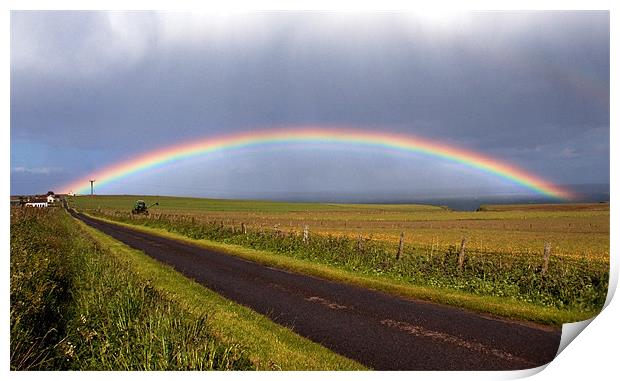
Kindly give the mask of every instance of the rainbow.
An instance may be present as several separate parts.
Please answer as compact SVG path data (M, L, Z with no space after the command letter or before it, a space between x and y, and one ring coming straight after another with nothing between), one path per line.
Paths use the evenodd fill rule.
M305 127L302 128L266 129L209 138L171 146L140 155L130 160L109 166L61 187L63 192L88 193L90 189L89 179L96 179L96 184L100 187L130 175L183 159L204 155L211 153L269 144L288 144L297 142L308 143L334 143L358 146L367 146L407 152L419 153L463 164L511 181L542 195L561 200L570 200L576 196L571 192L515 166L485 155L446 144L409 135L396 134L347 128Z

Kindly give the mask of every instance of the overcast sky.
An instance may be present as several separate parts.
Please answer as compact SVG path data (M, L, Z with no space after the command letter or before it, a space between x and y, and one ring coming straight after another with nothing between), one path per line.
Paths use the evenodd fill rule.
M408 133L491 155L559 184L609 183L609 14L605 12L507 12L428 14L376 13L267 13L239 14L112 12L11 12L11 194L42 193L114 163L157 148L200 138L272 127L322 125ZM424 194L531 192L512 183L461 165L419 155L352 147L295 144L287 147L258 147L196 158L130 177L97 190L101 193L175 194L220 197L248 197L275 192L315 192Z

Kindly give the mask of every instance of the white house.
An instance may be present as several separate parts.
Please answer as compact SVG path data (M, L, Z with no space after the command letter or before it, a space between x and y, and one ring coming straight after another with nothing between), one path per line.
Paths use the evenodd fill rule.
M56 200L55 195L51 194L53 195L47 195L47 203L50 204L55 202Z

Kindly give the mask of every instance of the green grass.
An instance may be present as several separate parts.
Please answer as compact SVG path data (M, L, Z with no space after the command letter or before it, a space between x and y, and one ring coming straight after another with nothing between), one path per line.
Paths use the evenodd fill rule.
M11 208L10 254L10 346L11 352L10 365L12 370L45 369L60 367L63 362L58 347L65 337L65 329L70 307L71 285L74 274L71 266L66 264L72 257L66 258L64 254L74 249L70 243L58 237L58 232L66 234L67 230L60 226L55 226L48 218L49 214L33 209L17 209Z
M164 293L157 290L134 275L126 265L107 250L95 244L85 236L63 210L20 208L11 210L11 370L167 370L252 369L253 365L238 344L224 345L208 331L208 311L198 314L182 309Z
M74 318L68 324L68 339L63 342L62 348L71 365L69 369L102 370L245 370L253 369L252 363L238 344L222 344L209 330L209 311L196 312L184 309L164 292L155 288L148 282L137 276L126 262L106 250L102 250L104 255L85 257L79 265L81 275L75 282Z
M355 268L334 265L334 263L325 263L314 258L300 258L273 251L261 250L225 243L202 239L198 240L176 233L161 229L140 225L111 221L120 225L217 250L267 265L285 269L292 271L381 291L391 294L406 297L426 300L492 314L512 319L524 320L546 324L557 325L567 322L584 320L596 314L598 310L592 310L576 308L561 308L539 305L511 298L488 295L481 295L445 287L413 284L405 279L378 273L364 273Z
M78 196L72 198L84 209L123 209L130 211L136 200L143 199L148 205L159 201L160 205L153 207L153 211L160 211L164 212L173 211L240 211L264 213L281 213L304 212L308 211L325 213L334 212L338 213L367 211L388 209L399 212L424 211L441 211L445 208L429 205L422 205L412 204L398 205L360 204L307 203L303 202L279 202L256 200L234 200L181 197L160 196L123 195L121 196Z

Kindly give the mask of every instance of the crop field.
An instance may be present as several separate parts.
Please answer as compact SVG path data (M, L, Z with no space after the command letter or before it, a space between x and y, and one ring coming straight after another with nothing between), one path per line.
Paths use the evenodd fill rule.
M131 196L96 196L92 197L75 197L74 202L79 209L87 211L99 211L106 214L128 214L137 198L142 198L150 204L157 201L161 204L151 209L151 217L168 216L190 216L198 223L221 222L226 226L239 227L242 222L249 228L262 230L277 229L286 232L302 232L306 224L312 233L370 239L398 244L402 231L406 244L442 251L460 243L462 238L467 237L467 246L470 250L511 254L541 254L545 243L551 243L554 256L578 258L586 258L591 261L609 263L610 212L608 203L584 204L502 205L483 206L480 211L470 212L452 211L442 207L427 205L322 204L318 203L292 203L261 201L219 200L192 198Z
M390 205L290 203L137 196L84 196L71 199L73 206L92 215L120 222L160 229L194 239L204 239L273 253L306 261L324 264L362 275L394 280L402 283L462 292L473 295L499 297L555 311L573 311L577 319L593 315L599 311L606 297L609 271L609 204L511 205L488 205L475 212L460 212L429 205ZM148 203L159 202L147 216L134 216L129 212L138 197ZM544 263L543 253L546 242L550 248L548 263ZM462 266L457 265L464 240Z

